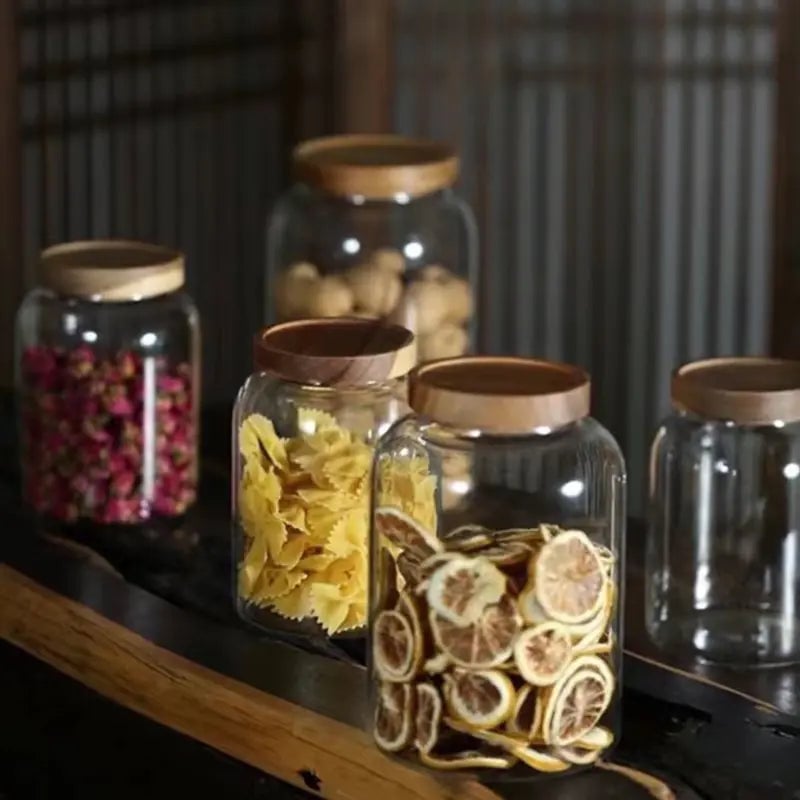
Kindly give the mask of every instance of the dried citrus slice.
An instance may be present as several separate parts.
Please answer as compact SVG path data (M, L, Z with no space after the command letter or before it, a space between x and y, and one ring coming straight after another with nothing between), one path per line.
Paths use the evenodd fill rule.
M452 714L458 719L470 726L479 729L491 729L505 722L513 711L515 692L512 682L506 674L496 670L486 670L476 671L458 670L446 677L445 699Z
M457 665L474 668L489 668L501 664L511 656L513 643L521 627L521 621L514 604L507 594L497 603L486 607L480 619L466 627L458 626L431 611L429 615L430 626L437 646Z
M399 684L385 683L380 686L377 697L374 727L374 737L377 744L383 749L390 752L397 752L402 750L410 744L414 736L413 715L414 697L412 687L408 684Z
M584 749L592 749L601 750L606 749L611 746L614 740L613 734L609 729L602 726L597 726L585 734L573 744L577 747Z
M601 751L596 749L585 749L572 745L569 746L552 748L552 755L568 763L578 765L587 765L593 763L599 758Z
M572 655L572 644L567 628L562 624L554 622L545 622L524 631L518 638L514 647L514 659L520 675L530 684L537 686L546 686L554 684L568 665Z
M432 573L427 591L427 599L429 607L444 619L460 627L466 627L480 619L486 607L497 602L505 594L506 584L506 576L493 564L485 558L456 557L445 562Z
M441 543L434 534L425 529L409 516L394 507L385 506L374 510L374 526L376 531L387 538L391 543L405 549L411 550L423 555L443 549Z
M512 754L527 765L533 769L540 772L551 773L561 772L569 769L570 765L569 763L547 752L531 747L522 745L512 749Z
M407 677L413 677L420 670L424 657L424 644L422 620L417 600L405 590L399 597L396 610L404 616L410 622L413 636L413 651L411 667Z
M532 548L523 542L510 541L502 543L497 543L489 547L480 550L478 554L483 558L486 558L496 565L504 567L510 567L527 562L533 552Z
M490 530L480 525L470 524L466 524L450 530L443 538L443 543L446 549L465 553L479 550L492 544L493 540L493 535Z
M429 683L421 683L416 686L415 745L420 752L429 753L437 743L439 736L439 730L442 717L443 707L442 700L436 687Z
M414 668L416 643L411 621L403 614L394 610L384 610L377 615L373 630L373 656L375 668L380 676L387 681L407 681L413 676Z
M404 580L406 585L417 586L423 579L423 574L421 570L421 563L416 552L412 550L408 550L400 553L396 560L396 568Z
M561 532L541 548L536 561L534 572L534 583L536 600L548 616L555 620L568 623L580 623L596 615L604 601L606 577L604 568L592 543L583 532L575 530Z
M517 600L518 607L525 621L531 624L538 624L548 620L547 615L536 598L535 586L532 580L525 585Z
M445 653L439 653L439 654L425 661L423 665L423 671L428 674L440 674L445 672L452 664L450 658Z
M472 750L446 755L436 755L423 752L420 753L420 761L425 765L433 769L446 770L473 769L508 769L513 766L517 759L501 751L485 751Z
M548 700L543 719L543 732L545 740L550 744L557 746L564 746L572 744L581 738L594 728L608 707L614 688L614 679L608 665L596 656L584 656L574 660L567 673L553 689Z
M609 633L608 629L614 607L615 589L611 582L607 581L603 605L598 614L586 622L579 625L570 626L570 633L573 638L575 651L584 651L599 643L604 636Z
M509 733L523 736L529 741L538 735L542 717L543 707L539 691L534 686L526 685L519 689L515 701L512 713L507 722L506 727Z
M520 735L513 735L506 733L502 733L491 730L478 729L454 717L444 717L444 724L451 729L457 732L462 733L508 751L520 746L524 746L529 743L527 739Z
M493 535L495 540L501 542L522 542L532 546L541 543L545 543L553 537L549 527L545 525L541 525L533 528L512 528L495 531Z

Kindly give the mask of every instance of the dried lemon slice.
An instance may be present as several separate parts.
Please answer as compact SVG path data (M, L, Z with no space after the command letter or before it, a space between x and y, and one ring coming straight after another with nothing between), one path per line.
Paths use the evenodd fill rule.
M444 755L438 755L420 752L420 761L430 768L442 770L477 769L508 769L514 765L516 758L502 752L485 752L473 750Z
M459 720L476 729L491 729L505 722L513 711L515 692L512 682L506 674L496 670L467 671L458 670L445 677L445 698L450 712Z
M519 596L517 602L520 612L527 623L536 625L547 621L548 617L536 598L535 586L533 581L529 581L525 586Z
M541 548L535 563L534 574L535 599L550 618L567 623L580 623L596 615L604 602L606 575L605 570L592 543L583 532L575 530L561 532Z
M493 535L490 530L480 525L470 524L460 526L449 531L443 538L443 543L447 550L465 553L476 551L491 545L493 541Z
M584 749L571 744L570 746L552 748L552 754L556 757L571 764L580 765L587 765L593 763L599 758L601 751L596 749Z
M540 692L534 687L526 684L518 691L515 701L513 711L506 724L506 728L510 733L523 736L529 741L538 735L541 723L543 711Z
M425 673L434 675L444 673L452 664L450 659L445 653L439 653L439 654L425 661L423 665L423 670Z
M416 686L415 745L420 752L429 753L437 743L439 736L439 730L442 717L443 707L442 700L436 687L429 683L421 683Z
M411 744L414 735L413 716L414 696L412 688L409 684L400 684L384 683L379 688L376 705L374 728L373 732L375 740L379 747L389 752L398 752Z
M569 763L547 752L531 747L522 745L512 749L512 754L527 765L533 769L540 772L551 773L562 772L570 768Z
M472 726L454 717L444 717L444 724L458 733L462 733L508 751L520 746L525 746L529 743L527 739L520 735L511 735L507 733L502 733L491 730L479 729Z
M405 549L413 550L425 556L432 552L436 552L442 549L442 544L433 533L426 530L413 519L398 509L388 506L375 509L374 516L374 526L377 533L386 537L391 543Z
M574 743L575 746L584 749L591 749L602 750L606 749L612 745L614 740L614 735L609 729L602 726L597 726L585 734Z
M546 686L554 684L567 667L572 656L572 645L568 630L562 623L546 622L526 630L518 637L514 647L514 659L520 674L529 684L536 686Z
M456 557L445 562L432 573L427 591L428 606L442 618L460 627L466 627L480 619L486 607L497 602L504 595L506 587L506 576L491 562L481 557L474 558Z
M384 680L392 682L407 681L413 675L415 658L415 637L411 621L401 612L390 610L384 610L379 613L375 620L373 634L373 657L376 670Z
M406 678L414 677L419 671L422 665L424 657L424 644L422 620L416 599L407 592L402 592L399 597L396 610L408 619L411 625L413 641L412 661Z
M552 690L544 713L543 726L543 736L550 745L561 746L571 745L579 740L595 727L609 705L614 689L614 679L608 665L596 656L584 656L574 660L568 671Z
M521 627L521 621L514 604L507 594L497 603L487 607L478 621L466 627L458 626L432 611L428 614L430 625L436 645L444 653L456 664L463 667L480 668L490 668L501 664L511 656L513 643Z
M498 543L479 551L477 555L487 559L499 567L512 567L527 562L531 556L533 552L532 548L524 542L512 541L508 541L503 543Z

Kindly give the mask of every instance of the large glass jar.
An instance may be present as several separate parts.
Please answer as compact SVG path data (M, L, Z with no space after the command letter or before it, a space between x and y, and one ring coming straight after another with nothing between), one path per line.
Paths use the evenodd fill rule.
M194 304L182 291L185 261L180 253L151 244L123 241L86 241L57 245L42 252L40 286L28 294L19 309L16 326L16 351L19 424L24 498L42 522L86 532L180 518L196 499L197 477L199 364L199 324Z
M661 426L652 445L650 483L650 518L646 563L646 623L651 636L662 648L714 662L743 666L800 661L800 363L762 358L722 358L690 363L675 371L671 389L674 412Z
M376 743L385 750L436 769L493 769L522 780L587 766L608 750L619 736L621 583L625 518L625 471L622 455L612 436L589 415L590 381L582 370L568 365L516 358L466 357L419 366L410 376L410 405L415 413L397 424L383 437L376 452L371 540L370 678Z
M466 353L475 330L474 316L478 235L471 210L451 188L458 174L458 160L449 145L397 136L351 135L312 140L298 146L292 156L298 182L276 206L268 228L267 322L300 318L351 316L387 319L411 329L417 336L419 358L423 361Z
M284 638L325 649L331 638L364 634L367 611L367 538L370 489L369 477L373 452L378 436L407 411L405 377L415 360L414 337L406 328L372 321L345 318L333 320L308 320L285 323L264 329L255 339L255 370L240 390L233 414L233 525L237 609L242 618Z

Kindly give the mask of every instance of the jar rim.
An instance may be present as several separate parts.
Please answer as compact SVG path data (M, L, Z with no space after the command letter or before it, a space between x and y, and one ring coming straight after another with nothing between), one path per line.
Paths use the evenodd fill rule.
M414 411L442 424L466 430L476 430L490 434L518 435L541 429L557 429L589 416L591 380L588 374L580 367L560 362L517 357L479 356L465 356L431 362L419 366L411 372L409 390L410 406Z
M407 198L423 196L451 186L459 174L459 160L453 148L446 143L391 134L352 134L317 138L300 143L293 151L294 172L298 180L334 195L379 200L391 200L403 196Z
M416 362L416 341L412 332L399 325L368 319L340 317L298 320L265 327L254 338L254 363L256 368L268 372L293 383L338 388L355 388L388 381L405 376Z
M689 362L679 367L673 372L671 386L672 405L678 410L694 413L702 417L756 425L773 423L777 421L790 422L800 420L800 361L765 357L722 357Z
M63 295L98 301L116 302L146 299L174 292L184 286L185 274L184 257L182 253L167 247L134 240L113 239L68 241L48 247L40 255L41 280L45 287Z

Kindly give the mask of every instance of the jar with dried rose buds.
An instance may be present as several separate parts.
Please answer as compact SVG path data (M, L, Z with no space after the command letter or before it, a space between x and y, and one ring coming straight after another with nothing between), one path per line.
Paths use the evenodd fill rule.
M40 285L24 299L16 319L16 376L24 499L43 523L94 532L125 526L170 522L183 516L196 499L197 484L199 361L199 323L195 307L184 291L184 260L182 254L161 246L120 240L61 243L41 253Z
M445 144L390 135L346 135L308 141L298 146L292 155L297 184L278 203L269 222L267 240L266 321L349 316L388 320L404 326L416 333L420 361L461 355L469 350L476 331L477 233L472 212L453 190L459 166L455 151Z
M240 617L279 637L324 651L338 645L355 651L364 636L367 617L367 567L370 473L374 446L379 436L407 411L406 377L416 358L413 334L400 326L360 319L316 319L283 323L263 329L254 340L254 370L241 389L233 413L233 535L236 603Z
M620 735L621 589L625 509L625 467L617 442L589 415L590 379L581 369L564 364L518 358L464 357L420 365L409 376L409 400L413 413L387 431L376 448L371 526L370 627L369 668L375 742L385 751L437 770L491 770L499 779L530 780L584 768L609 752Z

